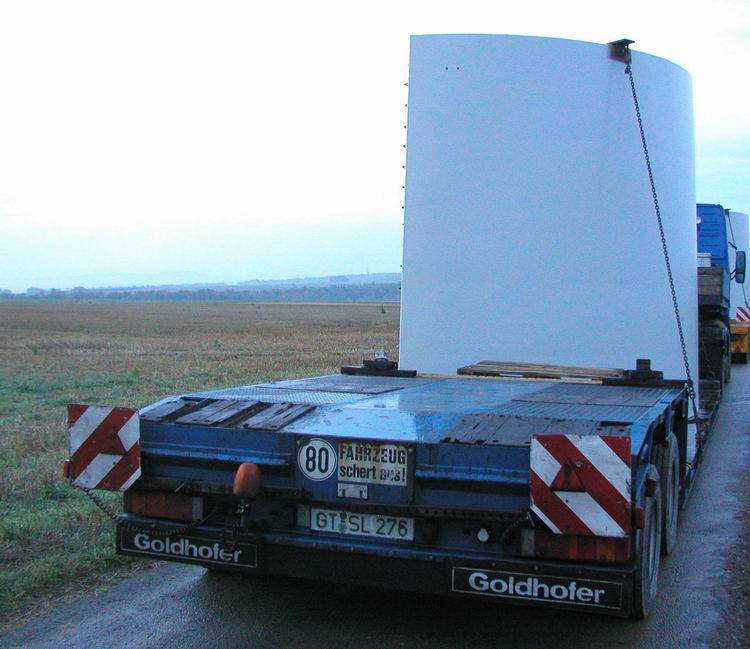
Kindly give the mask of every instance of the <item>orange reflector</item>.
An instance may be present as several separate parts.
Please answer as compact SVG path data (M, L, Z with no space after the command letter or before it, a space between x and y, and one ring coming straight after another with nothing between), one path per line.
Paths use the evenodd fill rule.
M63 461L63 467L62 474L64 479L69 479L70 475L70 461L71 460L67 459Z
M259 493L261 484L261 473L260 468L256 463L250 462L245 462L240 464L235 475L233 486L233 492L235 496L250 498L254 498Z

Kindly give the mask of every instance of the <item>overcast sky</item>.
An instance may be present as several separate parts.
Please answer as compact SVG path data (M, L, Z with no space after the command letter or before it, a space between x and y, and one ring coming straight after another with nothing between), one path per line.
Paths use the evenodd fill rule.
M409 35L415 33L506 33L560 37L605 42L624 36L636 40L635 49L667 58L685 67L694 78L698 199L750 212L750 4L747 0L590 2L421 2L219 2L0 1L0 288L57 287L187 280L234 281L246 279L398 271L401 257L401 217Z

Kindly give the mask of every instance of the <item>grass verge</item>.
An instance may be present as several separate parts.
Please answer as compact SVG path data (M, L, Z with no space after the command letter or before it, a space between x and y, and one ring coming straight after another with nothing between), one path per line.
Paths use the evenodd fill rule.
M72 402L141 406L168 395L232 385L242 385L308 375L336 372L341 364L357 362L380 347L396 355L398 308L393 305L292 305L217 303L164 304L66 303L20 301L0 304L0 631L8 630L62 602L104 587L113 580L151 564L114 555L114 525L81 491L71 488L61 477L62 462L66 457L65 404ZM119 508L119 496L105 493L115 509Z

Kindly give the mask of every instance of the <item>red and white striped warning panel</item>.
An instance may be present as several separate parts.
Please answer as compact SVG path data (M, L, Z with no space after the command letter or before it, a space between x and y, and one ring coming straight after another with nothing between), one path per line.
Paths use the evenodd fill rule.
M139 437L140 433L138 410L130 408L69 404L68 409L68 432L70 460L69 469L69 478L74 486L89 488L125 491L141 474Z
M626 436L570 435L551 434L532 437L531 449L531 508L554 533L563 534L610 537L628 537L631 529L631 460L630 438Z
M735 319L741 322L750 322L750 307L742 306L738 306L736 309Z

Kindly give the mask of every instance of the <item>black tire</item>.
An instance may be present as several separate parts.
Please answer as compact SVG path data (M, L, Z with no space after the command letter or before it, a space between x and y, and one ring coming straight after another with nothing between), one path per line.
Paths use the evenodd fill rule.
M659 455L660 462L656 465L659 471L661 492L662 526L661 555L668 555L673 552L677 541L677 530L679 509L680 485L679 452L678 444L674 434L670 434L666 440Z
M645 517L645 527L640 532L639 544L636 557L636 568L633 579L633 587L631 616L643 620L651 611L655 601L658 588L658 580L660 559L662 514L661 509L661 493L658 472L654 466L650 465L648 469L648 477L656 481L656 488L653 495L644 499Z
M665 444L661 443L654 443L652 450L651 459L651 463L659 472L660 477L663 463L663 459L665 454Z

